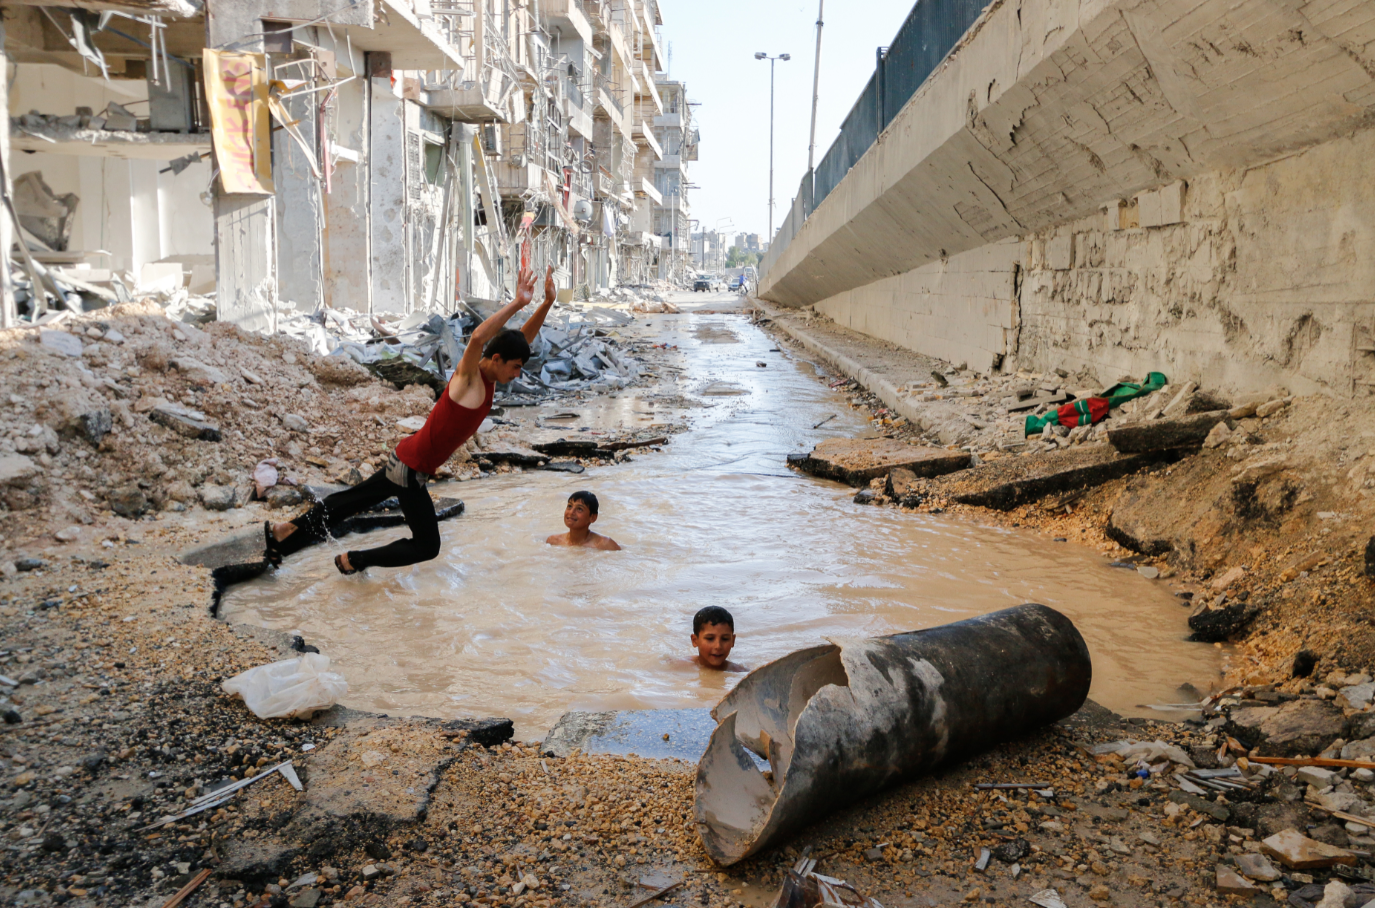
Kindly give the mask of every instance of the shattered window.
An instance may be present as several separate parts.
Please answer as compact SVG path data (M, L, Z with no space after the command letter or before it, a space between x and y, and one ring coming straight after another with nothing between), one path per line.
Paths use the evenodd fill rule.
M439 185L442 181L443 157L443 146L426 141L424 145L424 168L426 181L432 185Z

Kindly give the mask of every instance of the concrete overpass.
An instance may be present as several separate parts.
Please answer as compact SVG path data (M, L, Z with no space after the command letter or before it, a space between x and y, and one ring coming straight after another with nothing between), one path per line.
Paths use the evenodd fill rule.
M1375 205L1367 164L1375 150L1375 4L1344 0L1000 0L988 7L829 195L802 221L803 205L795 205L765 259L759 295L788 306L812 305L840 322L917 350L983 369L1021 365L1092 372L1108 382L1121 373L1157 369L1227 387L1365 395L1375 390Z

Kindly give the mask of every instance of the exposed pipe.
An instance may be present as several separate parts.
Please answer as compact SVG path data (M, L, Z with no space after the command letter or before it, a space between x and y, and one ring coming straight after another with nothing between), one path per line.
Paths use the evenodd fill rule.
M844 639L793 653L749 673L712 711L719 723L698 766L694 819L707 851L721 865L735 864L832 811L891 784L920 775L951 759L978 752L1075 713L1087 699L1092 673L1088 647L1070 619L1044 605L1026 604L953 624L879 638ZM755 757L768 760L769 770L760 771Z

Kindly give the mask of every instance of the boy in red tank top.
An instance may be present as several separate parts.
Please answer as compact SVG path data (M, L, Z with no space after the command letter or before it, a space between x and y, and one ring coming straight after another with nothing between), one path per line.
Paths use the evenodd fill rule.
M350 575L368 567L399 567L437 558L440 548L440 536L433 502L425 486L439 466L474 435L492 406L495 385L517 379L531 354L531 347L557 295L550 268L546 275L544 301L519 330L503 328L508 320L533 299L535 276L528 268L520 270L515 299L476 327L454 373L421 429L398 444L385 466L358 485L330 495L301 516L289 522L264 524L266 558L277 565L283 557L324 539L342 521L395 495L413 536L375 549L345 552L334 559L339 572Z

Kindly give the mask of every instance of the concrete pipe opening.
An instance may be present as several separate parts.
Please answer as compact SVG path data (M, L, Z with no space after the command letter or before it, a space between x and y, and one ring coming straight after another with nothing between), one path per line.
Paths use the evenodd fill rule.
M925 772L950 759L983 750L1075 713L1086 700L1092 676L1091 660L1083 638L1068 617L1044 605L1028 604L940 627L876 638L841 639L787 655L752 672L712 710L719 724L698 767L695 808L697 826L708 853L722 866L736 863L837 808L890 785ZM761 771L755 759L766 760L769 768Z

